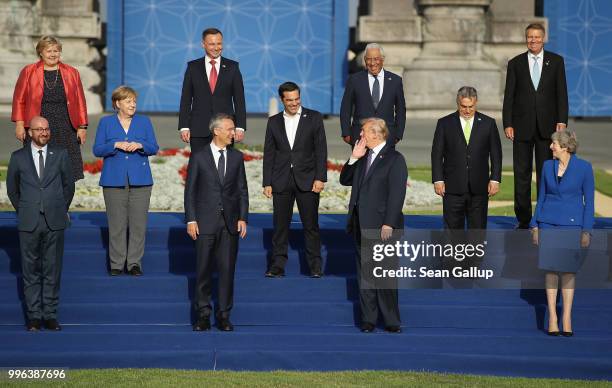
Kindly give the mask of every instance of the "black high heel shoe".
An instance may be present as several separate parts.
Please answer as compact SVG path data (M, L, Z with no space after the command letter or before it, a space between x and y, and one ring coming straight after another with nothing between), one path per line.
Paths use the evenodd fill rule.
M572 337L573 335L573 331L562 331L561 334L562 336L567 337Z
M561 334L560 331L547 331L547 335L552 336L559 336Z

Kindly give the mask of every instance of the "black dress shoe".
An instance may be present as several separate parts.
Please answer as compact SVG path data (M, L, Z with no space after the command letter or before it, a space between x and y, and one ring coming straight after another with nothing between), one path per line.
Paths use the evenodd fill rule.
M61 331L61 327L59 323L56 319L44 319L43 322L44 329L54 331Z
M112 276L118 276L122 274L123 272L122 270L116 269L111 269L109 273L111 277Z
M375 329L375 325L365 322L367 323L362 323L360 327L361 332L366 333L370 333L374 331Z
M41 320L39 319L30 319L32 320L28 320L27 325L26 324L27 331L33 332L40 331L41 327Z
M393 333L401 333L402 331L400 326L386 326L385 329L386 332Z
M320 270L314 270L313 272L312 270L310 277L313 278L321 278L323 276L323 272Z
M137 264L130 269L128 273L132 276L142 276L143 274L140 267Z
M282 269L276 268L272 268L265 273L265 277L273 278L284 277L285 275L285 271Z
M573 331L568 331L570 332L564 331L562 331L561 334L562 336L567 337L572 337L573 335Z
M193 326L193 331L207 331L211 329L211 326L210 321L208 317L200 317Z
M217 328L221 331L232 331L234 330L234 326L233 325L230 321L229 318L224 318L226 319L217 319Z
M559 336L560 334L560 332L558 331L547 331L547 335L552 336Z

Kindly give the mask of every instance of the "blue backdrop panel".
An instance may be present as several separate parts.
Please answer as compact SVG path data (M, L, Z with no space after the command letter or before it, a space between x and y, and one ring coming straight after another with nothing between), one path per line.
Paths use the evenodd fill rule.
M612 116L612 0L555 0L544 2L545 15L549 20L549 42L546 47L564 56L566 65L570 107L570 115L575 116Z
M341 97L348 42L348 2L335 0L300 1L290 0L235 0L217 1L195 0L122 0L109 2L108 17L109 43L107 97L107 109L111 109L110 92L121 83L134 87L139 93L139 110L144 111L173 112L178 110L183 75L187 61L203 56L201 33L205 27L216 27L224 32L224 56L239 61L244 80L247 108L249 113L267 113L270 98L277 96L278 84L290 80L297 82L302 89L302 103L306 106L327 113L338 112L338 102Z

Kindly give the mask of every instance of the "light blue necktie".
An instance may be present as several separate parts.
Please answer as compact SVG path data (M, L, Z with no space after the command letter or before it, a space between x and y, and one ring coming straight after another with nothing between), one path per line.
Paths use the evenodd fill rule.
M540 69L538 63L538 57L534 55L534 63L531 74L532 83L533 83L535 90L536 88L537 90L540 79Z

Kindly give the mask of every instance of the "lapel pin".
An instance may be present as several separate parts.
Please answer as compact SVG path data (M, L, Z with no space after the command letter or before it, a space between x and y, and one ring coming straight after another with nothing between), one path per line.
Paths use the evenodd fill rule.
M391 81L392 79L393 78L389 77L388 80Z
M547 67L549 65L549 61L546 61L545 64Z
M53 155L53 152L51 151L48 153L51 155Z
M307 117L307 114L304 113L302 116L303 117Z
M476 119L479 121L483 120L479 117Z
M226 68L226 65L222 64L222 68Z

